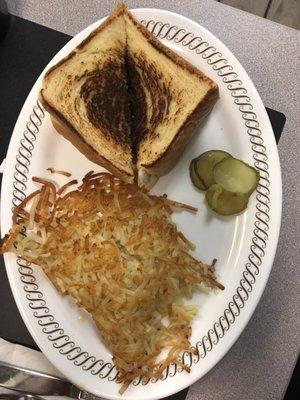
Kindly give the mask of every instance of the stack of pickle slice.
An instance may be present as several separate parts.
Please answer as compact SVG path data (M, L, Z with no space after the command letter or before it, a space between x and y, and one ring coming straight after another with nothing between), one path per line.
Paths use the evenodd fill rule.
M211 150L192 160L190 164L190 176L193 183L199 190L206 191L206 200L210 208L217 213L221 215L230 215L237 214L245 210L247 206L249 198L258 185L260 176L258 171L247 163L235 158L230 154L221 150Z

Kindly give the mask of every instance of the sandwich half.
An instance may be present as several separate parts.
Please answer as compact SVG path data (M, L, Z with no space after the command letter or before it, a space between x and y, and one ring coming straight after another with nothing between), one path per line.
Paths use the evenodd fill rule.
M134 181L134 167L132 158L129 99L125 66L126 48L126 32L123 6L119 6L109 17L66 57L48 71L43 79L43 87L40 93L40 100L51 116L52 122L56 130L75 145L88 159L104 167L123 180L130 183Z
M150 186L154 182L153 178L167 173L174 165L183 151L186 145L198 126L210 111L218 98L218 87L214 82L200 71L174 52L165 46L126 10L125 14L127 42L127 68L129 88L131 101L133 145L135 152L139 186Z
M45 75L40 96L42 103L50 113L55 128L69 140L92 161L103 166L126 182L137 182L139 186L151 187L158 177L168 172L176 162L198 126L210 111L218 98L218 87L213 81L196 68L161 43L143 26L133 17L124 4L120 4L106 20L94 31L68 56L49 70Z

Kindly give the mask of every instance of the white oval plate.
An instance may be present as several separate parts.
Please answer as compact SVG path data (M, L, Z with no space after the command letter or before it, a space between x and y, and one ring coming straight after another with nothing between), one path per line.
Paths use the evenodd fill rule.
M167 370L162 381L144 383L137 381L128 388L121 399L156 399L164 397L187 387L207 373L227 352L241 333L255 309L265 286L273 263L279 233L281 213L281 175L277 150L272 129L263 104L253 84L243 68L230 51L213 35L195 22L174 13L153 9L135 9L133 14L165 44L202 70L219 84L220 99L199 133L189 145L180 161L168 175L160 179L154 189L155 193L167 193L170 198L190 204L199 208L197 216L184 212L176 214L175 219L181 229L197 246L195 255L206 263L217 257L217 277L227 288L220 294L199 295L193 300L199 304L198 314L193 323L191 342L199 353L193 356L184 355L184 359L191 367L191 373L179 371L172 365ZM119 386L115 381L116 371L112 364L110 352L102 343L96 328L86 314L81 322L78 316L84 313L76 308L70 299L61 297L54 289L39 268L25 264L10 254L6 254L5 259L7 271L12 290L23 319L36 342L47 357L68 379L81 388L108 399L117 399ZM1 232L6 233L11 225L11 206L19 201L34 188L30 178L35 175L51 178L46 168L50 166L70 171L79 179L89 170L101 169L90 162L67 141L55 132L48 115L37 102L38 92L41 86L42 74L33 87L21 111L13 133L8 152L2 186L1 219ZM204 195L193 188L189 178L188 167L191 159L208 149L223 149L259 168L261 176L260 185L251 198L246 212L236 217L218 217L210 212L204 202ZM102 20L85 29L64 46L48 65L46 70L66 55L99 24ZM57 177L60 184L65 182L65 177Z

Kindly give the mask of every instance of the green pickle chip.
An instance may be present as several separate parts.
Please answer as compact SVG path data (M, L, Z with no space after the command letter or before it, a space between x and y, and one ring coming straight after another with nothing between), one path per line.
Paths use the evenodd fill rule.
M207 190L206 195L206 200L210 208L217 213L221 215L230 215L237 214L245 210L248 203L249 195L246 195L237 193L233 193L225 190L218 184L214 184Z

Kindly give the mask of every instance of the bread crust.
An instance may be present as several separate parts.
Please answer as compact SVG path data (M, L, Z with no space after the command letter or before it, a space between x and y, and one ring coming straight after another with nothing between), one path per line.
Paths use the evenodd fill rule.
M120 3L116 8L107 18L107 19L103 22L86 37L78 46L65 57L53 66L45 73L44 80L51 74L51 72L68 60L72 58L76 53L76 49L81 49L96 35L106 28L113 20L126 12L126 7L124 3Z
M162 53L176 64L180 66L181 68L186 70L190 73L198 76L202 80L209 82L212 88L218 89L217 84L195 67L186 60L170 49L160 42L148 29L138 22L129 10L123 5L123 12L129 17L132 22L148 41L155 49Z
M47 102L43 95L43 88L40 92L39 99L42 104L46 110L50 113L52 123L56 131L69 141L83 154L91 161L105 168L110 171L110 172L124 181L128 183L134 183L134 176L129 174L125 171L121 170L105 158L101 156L85 141L75 128L53 107Z

